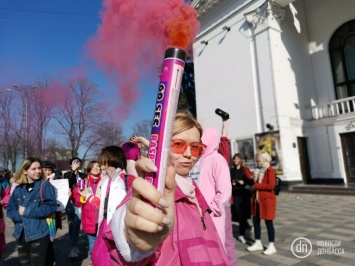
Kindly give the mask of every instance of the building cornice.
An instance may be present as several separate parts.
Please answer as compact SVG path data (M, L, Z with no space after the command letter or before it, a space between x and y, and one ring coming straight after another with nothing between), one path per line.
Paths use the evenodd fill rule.
M226 1L227 0L194 0L193 2L192 0L191 6L197 11L198 15L200 18L203 17L208 14L217 6L222 3Z
M281 31L280 25L285 16L285 8L283 8L275 2L271 0L267 1L258 8L252 11L245 14L246 19L251 26L253 34L256 34L268 28L272 28L276 30Z

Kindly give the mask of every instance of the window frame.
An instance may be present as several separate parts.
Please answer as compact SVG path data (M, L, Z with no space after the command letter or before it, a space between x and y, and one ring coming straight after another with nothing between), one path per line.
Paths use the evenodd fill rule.
M355 78L350 79L348 73L347 62L345 52L345 43L348 38L355 34L355 19L347 22L343 24L335 31L330 39L328 48L331 65L335 93L336 99L341 99L350 97L355 96L355 88L352 93L352 86L355 86ZM341 65L343 72L344 77L344 81L337 81L337 74L339 73L336 68L336 62L334 62L334 57L336 56L336 52L340 54ZM346 89L346 95L341 95L345 92L340 93L337 89L344 85ZM354 46L355 50L355 44Z

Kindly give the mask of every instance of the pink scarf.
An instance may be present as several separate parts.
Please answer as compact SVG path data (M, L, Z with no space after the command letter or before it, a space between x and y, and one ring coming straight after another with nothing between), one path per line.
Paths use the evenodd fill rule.
M176 173L175 178L177 185L185 195L186 197L191 198L195 198L195 188L192 182L192 178L189 176L184 177L177 174Z

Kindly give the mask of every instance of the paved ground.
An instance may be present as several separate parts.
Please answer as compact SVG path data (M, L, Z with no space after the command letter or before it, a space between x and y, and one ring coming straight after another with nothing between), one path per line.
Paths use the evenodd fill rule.
M277 211L277 217L275 221L276 239L276 247L278 251L276 254L269 256L262 255L259 251L250 253L244 249L248 246L236 240L236 249L238 260L238 265L288 265L323 265L342 266L355 265L355 213L354 209L355 201L355 197L351 196L335 196L285 193L283 192L278 196ZM56 252L57 262L56 266L89 265L89 260L87 256L87 244L85 236L82 234L79 241L80 257L77 261L71 261L67 259L70 248L68 240L68 227L65 219L63 222L63 229L58 231L57 238L54 243ZM18 266L16 246L14 240L11 236L13 228L11 222L7 218L6 229L7 250L3 255L6 266ZM267 235L265 226L262 222L262 240L264 245L267 246ZM235 238L237 237L238 228L238 224L234 222L233 226ZM292 253L291 248L293 242L293 250L295 254ZM249 239L251 244L253 239ZM310 249L312 245L312 252Z
M82 232L80 235L78 243L79 253L79 258L75 260L69 260L68 257L71 248L69 239L68 228L68 224L66 218L62 222L62 230L58 230L54 244L56 260L56 266L77 266L81 265L85 266L91 265L88 256L88 248L86 235ZM2 256L4 260L4 266L19 266L18 256L16 247L16 243L12 235L13 231L13 227L12 221L6 218L6 237L7 249Z

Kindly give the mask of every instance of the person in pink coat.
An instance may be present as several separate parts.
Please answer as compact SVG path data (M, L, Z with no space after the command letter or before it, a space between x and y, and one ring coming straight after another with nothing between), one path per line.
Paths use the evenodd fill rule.
M97 237L98 223L98 209L93 205L85 201L79 192L79 188L77 184L73 191L73 200L75 207L82 207L82 227L88 238L89 248L89 257L91 263L92 251ZM89 163L87 167L87 171L88 175L85 181L85 186L88 190L91 195L95 195L99 190L100 183L101 177L101 170L98 161L94 160Z
M5 221L4 217L3 208L6 208L7 205L10 197L10 185L5 176L4 176L0 174L0 265L2 265L2 253L6 250L5 231Z
M230 173L227 161L218 151L220 144L221 136L217 129L211 128L203 129L202 141L207 147L194 167L190 172L190 174L193 179L198 185L201 191L212 211L211 216L221 240L227 253L228 259L231 265L236 265L236 252L233 243L227 247L227 239L233 239L233 232L227 228L231 228L231 224L229 203L231 196L231 190ZM225 219L228 215L229 219Z
M202 153L204 146L201 142L202 129L200 125L192 116L185 113L177 113L173 129L173 134L170 148L169 161L170 165L167 170L164 195L163 195L144 179L137 177L133 183L133 191L129 193L123 205L119 207L113 216L111 225L106 232L106 238L111 247L111 265L153 265L157 266L176 265L225 266L229 265L225 252L210 215L211 211L201 192L191 178L188 173ZM157 170L156 166L147 158L143 158L135 164L144 172L151 172ZM151 204L141 199L147 199ZM156 210L157 206L161 211Z

